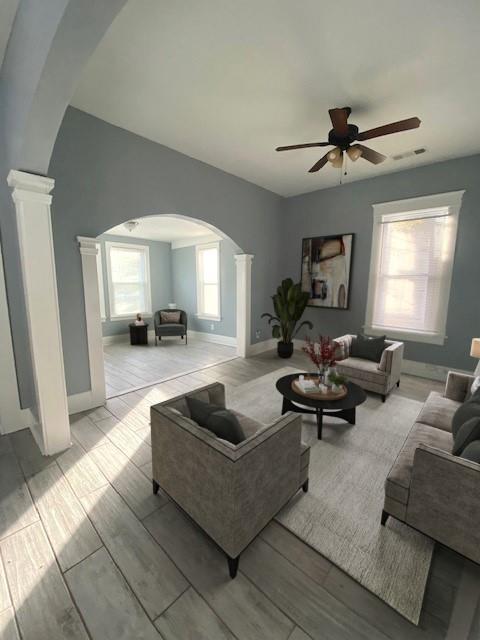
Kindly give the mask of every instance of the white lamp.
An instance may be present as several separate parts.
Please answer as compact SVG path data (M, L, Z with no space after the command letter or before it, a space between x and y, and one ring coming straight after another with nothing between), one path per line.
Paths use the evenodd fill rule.
M470 356L475 358L480 359L480 338L473 338L471 343L471 347ZM476 376L480 376L480 363L479 361L475 370L475 374Z

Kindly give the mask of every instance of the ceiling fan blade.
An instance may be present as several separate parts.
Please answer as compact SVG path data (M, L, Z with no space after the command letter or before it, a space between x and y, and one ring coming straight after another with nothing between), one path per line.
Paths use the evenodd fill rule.
M281 146L276 148L276 151L285 151L298 149L316 147L331 146L329 142L318 142L314 143L309 143L294 145L285 146Z
M340 108L330 109L329 113L333 128L336 134L341 137L346 137L348 134L348 126L347 119L351 112L350 107Z
M369 148L361 144L357 144L350 147L359 149L362 153L361 157L370 162L374 164L379 164L386 160L386 156Z
M417 128L420 126L421 120L417 117L413 117L407 119L395 122L362 132L357 135L357 140L366 140L403 131Z
M311 173L317 172L319 170L328 162L328 153L327 153L310 168L309 171Z

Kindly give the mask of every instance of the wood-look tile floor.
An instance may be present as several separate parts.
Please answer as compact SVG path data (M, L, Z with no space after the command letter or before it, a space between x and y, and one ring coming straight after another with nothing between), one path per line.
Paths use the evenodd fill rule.
M410 623L277 523L271 523L242 555L237 579L229 580L224 555L162 493L152 496L149 427L149 405L218 379L229 388L289 364L305 368L304 356L297 354L287 364L270 353L244 360L238 359L108 400L105 406L71 418L73 447L56 457L42 458L28 430L0 437L0 639L49 640L63 639L126 640L146 639L183 640L303 640L314 639L389 640L446 639L454 600L462 579L463 559L443 547L436 548L419 628ZM405 376L397 393L422 400L432 388L442 388L442 384ZM473 640L479 628L478 613L468 640Z
M105 376L107 397L111 397L130 390L139 388L193 372L203 368L228 361L236 357L236 351L235 347L202 341L190 336L187 344L179 338L163 338L156 347L150 337L150 345L142 345L132 346L127 342L116 342L104 347Z

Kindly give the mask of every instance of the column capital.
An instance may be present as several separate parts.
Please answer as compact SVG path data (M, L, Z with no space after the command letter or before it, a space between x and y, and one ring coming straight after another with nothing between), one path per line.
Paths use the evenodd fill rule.
M243 263L241 262L247 263L247 264L252 262L255 255L251 254L235 254L234 257L236 263Z
M99 241L95 238L88 237L82 236L77 236L77 240L80 248L80 253L84 255L98 255L98 247Z
M51 178L16 170L11 170L7 177L7 183L12 189L12 197L15 202L37 202L49 205L52 199L50 193L54 187L55 181Z

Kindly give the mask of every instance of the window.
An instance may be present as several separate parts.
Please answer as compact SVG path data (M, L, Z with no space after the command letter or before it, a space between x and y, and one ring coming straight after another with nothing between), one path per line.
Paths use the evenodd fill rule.
M390 337L443 345L446 337L445 333L458 218L463 191L374 205L374 224L366 323L366 331L375 334L386 334Z
M100 312L101 317L102 321L106 321L106 309L105 300L104 283L103 276L102 253L102 247L100 242L96 243L97 251L96 257L97 265L98 287L99 294Z
M117 319L133 317L136 313L151 314L151 295L149 265L149 251L148 246L107 242L105 245L106 249L110 315L110 319Z
M220 320L220 292L219 243L212 243L203 245L197 245L196 250L197 282L197 315L202 318L216 320Z

